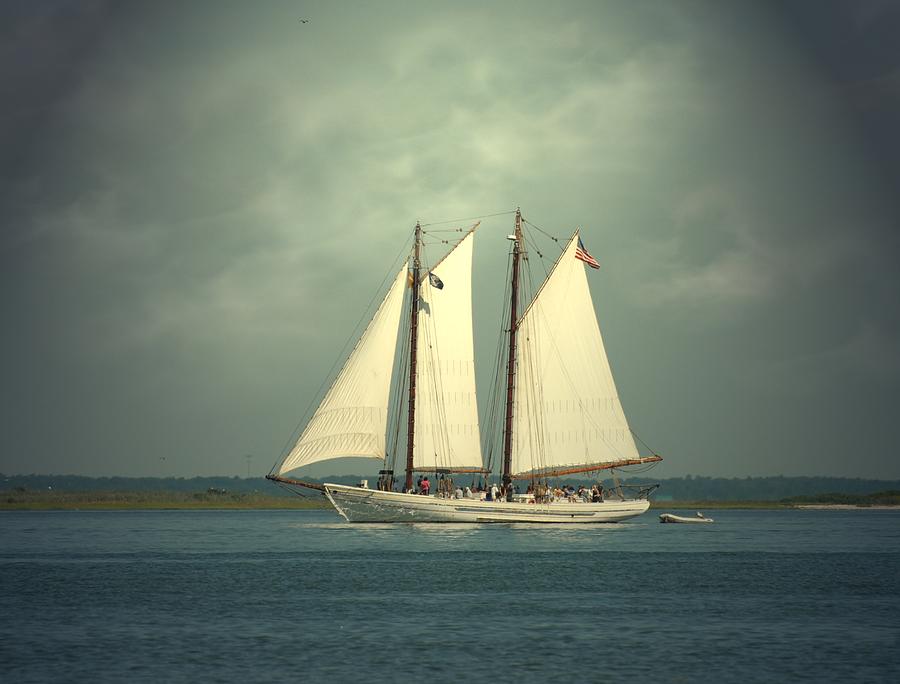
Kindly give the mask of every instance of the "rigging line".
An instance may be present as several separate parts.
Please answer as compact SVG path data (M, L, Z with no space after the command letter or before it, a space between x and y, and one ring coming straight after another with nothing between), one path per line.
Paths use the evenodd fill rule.
M494 357L493 376L490 384L489 401L487 405L485 415L487 429L482 436L482 453L485 460L483 464L488 471L493 471L493 459L497 446L498 436L500 429L495 420L502 400L499 382L501 367L505 365L505 356L504 333L508 321L509 311L505 304L509 300L511 261L511 257L507 263L507 270L505 280L505 288L501 304L500 326L498 331L496 351Z
M539 262L544 270L545 276L545 280L549 275L550 269L548 268L547 261L543 254L540 250L535 240L526 234L525 235L526 241L532 248L539 258Z
M433 314L429 314L427 318L419 323L420 339L422 350L422 366L420 376L423 381L421 387L423 394L432 393L432 402L417 402L417 414L421 409L421 418L430 421L432 429L431 442L435 449L433 455L435 469L442 466L445 459L438 455L437 451L446 452L446 459L450 458L449 438L446 427L446 410L443 400L443 390L439 365L435 363L435 356L439 354L436 337L433 329L434 325ZM427 266L426 271L429 275L435 266L430 264L423 248L423 261ZM420 452L419 456L423 467L427 467L426 459L431 457ZM417 285L421 292L426 279L422 278ZM424 432L424 426L421 420L417 420L417 427ZM433 310L434 304L433 300L427 300L429 310ZM420 293L420 302L425 301ZM421 375L431 376L422 379ZM440 435L436 437L435 428ZM435 372L435 365L439 366Z
M493 422L492 423L494 432L490 465L490 470L493 471L495 454L502 457L506 430L505 416L501 422L504 411L504 403L506 399L505 376L504 370L508 363L508 354L507 333L511 324L511 313L507 304L510 300L512 287L511 278L513 263L513 246L510 247L507 264L504 293L501 301L500 330L498 336L498 362L495 367L494 388L495 401ZM502 468L502 463L498 464Z
M311 496L303 493L301 489L293 487L284 483L274 480L275 484L285 490L300 497L305 499L312 498Z
M528 321L520 320L522 327L522 380L520 384L532 388L526 395L525 406L520 407L521 412L528 412L529 442L529 452L532 470L547 467L547 451L549 436L545 422L544 407L546 403L543 380L538 364L542 357L541 348L541 336L537 334L537 329L531 330L530 319ZM534 291L533 275L530 268L526 272L526 280L530 289Z
M447 426L445 399L439 357L438 341L434 328L435 301L424 297L421 293L426 280L424 277L418 285L420 289L420 302L427 301L430 313L419 325L420 335L420 345L422 349L421 388L425 397L430 390L432 394L432 402L417 402L417 413L421 404L421 420L417 420L417 425L424 435L424 430L429 423L432 429L431 444L434 448L434 454L428 455L420 452L419 456L423 467L427 467L426 458L433 458L435 469L447 466L451 461L449 432ZM428 265L427 273L431 273L434 268L446 258L446 254L433 265ZM425 264L429 261L426 255ZM426 421L424 426L422 420Z
M453 245L454 247L459 244L462 240L456 241L449 239L436 239L426 240L424 239L420 241L420 245Z
M540 424L542 417L535 401L534 388L539 388L540 377L535 367L529 346L531 342L527 329L521 326L522 320L520 316L513 324L520 330L517 342L516 376L513 394L513 430L511 448L511 460L518 464L526 451L522 446L527 444L527 452L532 463L542 458L543 446L538 436L541 431ZM527 240L523 230L522 262L521 279L522 303L530 303L534 290L534 277ZM511 474L521 469L514 467ZM530 392L522 388L533 388Z
M535 371L532 351L536 340L532 340L527 325L522 325L521 318L518 323L520 333L517 348L518 354L516 384L514 390L514 422L521 428L516 431L512 447L513 455L517 467L513 468L514 472L522 471L518 464L521 460L518 456L527 453L521 446L527 444L527 452L533 468L537 461L542 461L543 450L540 437L542 431L540 427L541 413L538 409L535 394L540 391L540 377ZM522 289L524 294L523 301L530 301L530 296L534 290L532 269L530 265L530 260L526 259L522 274ZM531 392L523 392L523 387L531 387ZM523 415L527 420L522 420Z
M443 371L440 365L439 337L437 336L434 323L440 316L441 307L437 302L440 298L429 297L428 302L431 313L423 330L424 336L428 337L428 348L431 352L428 359L432 369L432 376L431 381L434 386L434 400L437 405L429 408L437 411L438 417L433 423L441 429L441 446L446 455L443 463L435 463L435 467L453 467L454 450L451 445L450 426L447 417L447 410L446 406L447 396L443 386ZM466 238L476 230L478 223L470 227L464 236L457 241L449 251L430 267L429 273L440 266ZM436 435L432 433L432 441L436 446L437 440ZM439 454L435 453L436 459ZM449 240L444 243L449 244Z
M582 415L582 420L586 417L597 431L600 439L618 456L623 459L627 458L612 442L605 437L600 425L586 409L583 399L576 394L574 399L577 403ZM559 359L563 359L558 347L555 337L552 330L547 322L548 320L544 314L543 308L539 304L535 312L542 317L549 332L550 340L553 349ZM574 383L568 369L563 362L560 365L565 379L571 389L575 389ZM622 412L626 427L630 430L627 420L624 416L624 410L621 406L621 402L619 399L619 406ZM618 399L618 393L616 390L616 399Z
M541 305L537 298L547 281L544 282L538 292L526 311L526 313L533 311L535 316L540 316L545 322L545 327L549 333L551 346L558 358L562 359L552 328L549 324ZM598 430L598 436L617 456L624 457L617 447L610 442L603 434L600 426L586 410L582 398L576 395L575 399L580 410L583 423L585 416L591 422L594 428ZM565 364L561 364L562 371L565 379L571 388L574 389L574 384ZM535 334L533 343L536 345L540 344L540 335ZM525 313L520 319L520 324L525 322ZM543 390L541 385L536 389L542 394ZM536 398L543 404L543 396ZM536 426L535 430L543 430L542 426ZM625 425L630 430L627 420L625 418ZM536 327L534 332L537 333L540 329ZM540 354L538 349L536 356ZM557 259L557 264L559 263L559 259Z
M423 384L423 391L428 390L432 395L430 401L422 404L423 420L416 423L424 428L430 428L431 432L427 441L433 453L429 454L420 453L421 466L427 466L427 460L433 457L435 468L445 467L450 468L454 467L454 460L460 456L453 448L448 410L449 393L444 385L444 369L441 350L442 342L436 330L436 321L440 319L443 310L439 295L429 296L426 289L431 287L430 282L426 284L424 279L420 286L423 290L422 300L428 303L430 313L419 327L422 332L423 352L423 369L427 382ZM433 273L476 228L472 227L453 246L443 257L430 266L429 273ZM480 438L477 445L480 449ZM442 241L448 244L452 241Z
M504 360L502 345L502 332L499 336L500 342L496 358L494 375L491 382L490 401L487 407L487 424L488 428L485 434L483 452L486 452L485 466L487 470L493 472L494 457L498 450L501 433L499 426L498 416L502 407L502 396L499 383L501 366Z
M395 360L395 368L397 372L394 383L393 406L393 436L389 432L385 439L390 443L386 443L385 469L396 471L400 440L400 430L403 419L403 402L408 376L407 372L408 366L409 334L399 334L399 358ZM405 331L409 329L410 318L407 304L402 311L400 329ZM390 454L390 462L388 466L388 454Z
M396 472L398 468L398 459L401 452L400 445L400 432L402 424L404 421L403 406L403 402L406 386L406 380L401 379L397 386L394 419L394 433L392 437L392 444L390 454L390 470ZM408 360L403 360L400 365L398 372L401 374L406 373L408 368ZM401 353L408 354L408 343L401 348Z
M435 469L446 466L450 461L449 435L447 429L445 398L443 387L443 375L441 371L437 336L434 330L435 301L427 300L430 313L420 325L422 349L422 374L427 376L422 383L423 396L419 398L423 415L416 421L424 436L426 425L430 424L431 430L430 438L433 454L420 454L422 467L427 467L426 458L433 457ZM423 401L428 391L432 394L430 402ZM421 294L420 301L426 301ZM423 425L424 420L429 422Z
M508 210L494 213L462 218L424 223L420 223L420 227L424 228L424 227L449 224L482 219L505 215L514 214L516 210Z
M626 473L630 475L641 474L649 471L656 467L660 462L654 462L652 463L646 464L636 469L630 469L635 466L620 466L620 468ZM625 470L626 467L629 470Z
M561 261L564 254L568 246L578 233L575 230L569 240L569 241L555 261L547 277L534 294L529 305L525 308L519 318L519 324L523 320L537 300L538 297L549 280L549 276L553 273Z
M469 228L463 237L453 243L453 246L439 259L431 266L431 270L438 268L470 234L473 234L478 226L478 223ZM451 240L442 240L441 244L450 244Z
M496 429L494 423L497 402L496 379L500 362L499 355L495 353L495 362L493 366L493 373L489 387L489 391L487 401L483 407L482 424L484 424L486 429L481 436L481 446L483 458L483 465L486 469L491 470L495 445L495 439Z
M629 427L629 430L634 438L638 440L644 447L648 449L652 454L657 455L657 452L650 447L633 429Z
M281 454L272 467L269 473L273 473L282 464L290 453L289 449L292 443L299 439L300 427L310 418L310 412L317 399L321 400L321 393L326 384L331 380L335 370L342 359L346 362L347 357L346 353L350 342L354 339L359 328L367 316L377 298L394 271L395 266L405 252L408 253L412 236L409 236L394 259L388 271L365 308L355 326L319 387L313 395L301 418L294 428L281 450Z
M561 239L549 233L533 223L523 217L523 222L524 222L537 230L554 241L558 243Z

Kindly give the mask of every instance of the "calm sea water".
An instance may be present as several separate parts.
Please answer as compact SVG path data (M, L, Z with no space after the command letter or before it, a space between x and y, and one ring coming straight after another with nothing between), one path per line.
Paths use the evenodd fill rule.
M625 524L573 528L517 525L348 525L331 512L267 511L119 512L2 512L0 518L0 676L6 682L350 681L383 682L424 678L430 681L664 681L669 682L900 681L900 511L714 511L714 526L659 525L652 513Z

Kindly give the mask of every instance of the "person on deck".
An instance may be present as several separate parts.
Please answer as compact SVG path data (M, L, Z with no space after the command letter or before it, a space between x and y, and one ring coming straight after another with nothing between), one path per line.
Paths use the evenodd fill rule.
M427 497L430 493L430 483L427 476L421 481L421 493Z

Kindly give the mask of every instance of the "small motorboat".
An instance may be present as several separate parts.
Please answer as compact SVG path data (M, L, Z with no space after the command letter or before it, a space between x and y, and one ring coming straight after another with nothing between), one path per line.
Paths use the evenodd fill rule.
M695 517L688 517L680 516L669 513L660 514L659 518L661 523L711 523L715 520L704 516L701 512L697 512Z

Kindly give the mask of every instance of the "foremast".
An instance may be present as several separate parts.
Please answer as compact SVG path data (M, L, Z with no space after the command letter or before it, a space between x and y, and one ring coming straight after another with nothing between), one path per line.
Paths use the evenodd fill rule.
M409 365L408 402L408 422L407 445L406 474L404 491L408 491L412 488L414 464L415 420L416 396L416 375L419 305L421 225L417 222L415 229L412 272L410 322Z
M502 473L502 483L505 489L511 484L511 465L513 432L514 394L516 374L516 336L518 324L518 296L520 261L523 250L522 216L520 211L517 207L515 218L515 229L512 259L509 341L507 363L507 390Z

